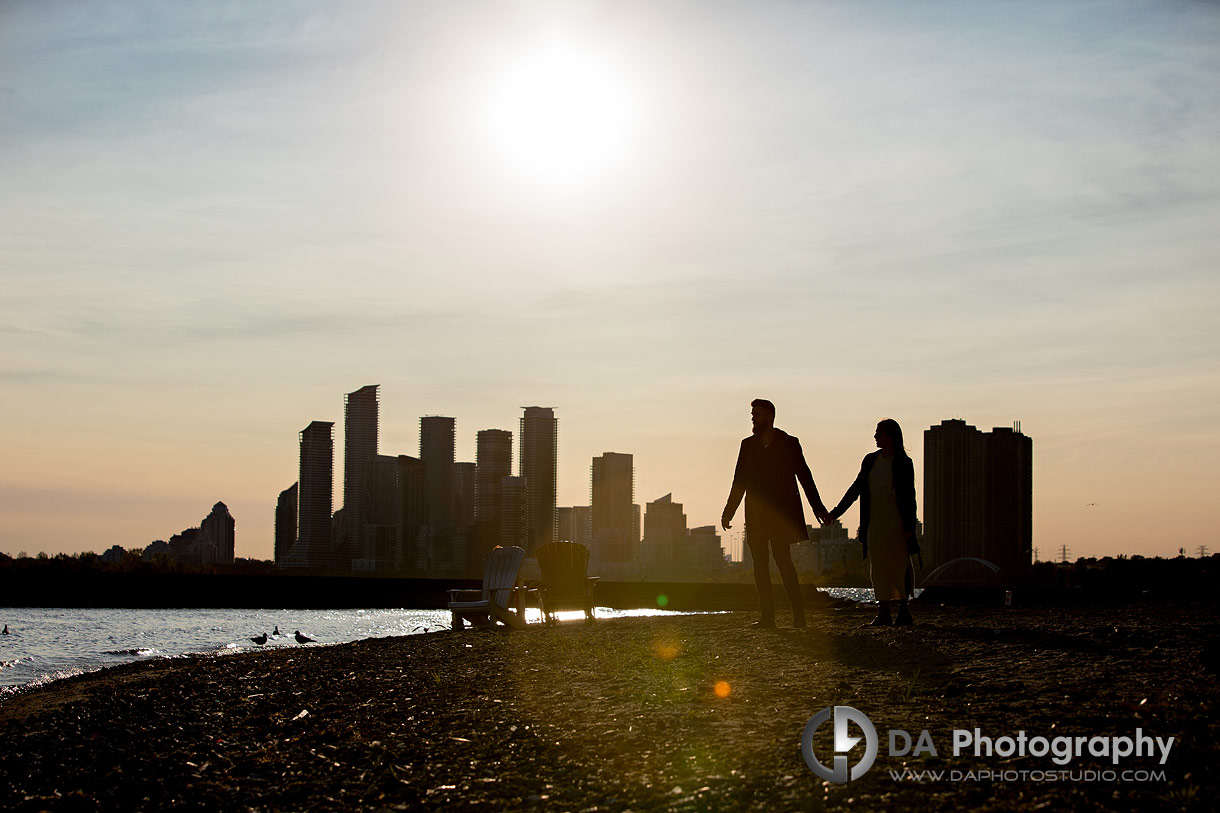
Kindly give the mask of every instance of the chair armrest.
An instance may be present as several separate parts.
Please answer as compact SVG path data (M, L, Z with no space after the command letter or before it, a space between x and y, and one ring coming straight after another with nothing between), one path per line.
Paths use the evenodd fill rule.
M482 597L482 591L469 589L449 589L450 601L469 600L477 600Z

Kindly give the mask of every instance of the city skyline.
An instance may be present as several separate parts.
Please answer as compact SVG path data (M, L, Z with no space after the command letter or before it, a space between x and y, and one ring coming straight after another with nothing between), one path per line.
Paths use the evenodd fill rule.
M754 397L775 402L779 427L799 437L823 499L832 501L852 482L879 418L894 418L911 434L954 417L986 431L1019 422L1037 442L1032 540L1044 557L1065 545L1077 556L1166 555L1216 544L1208 510L1220 479L1209 461L1220 453L1220 335L1211 316L1220 304L1219 217L1220 7L1075 0L1008 6L951 2L854 4L577 2L276 4L63 3L0 3L0 259L0 375L6 463L0 475L0 552L56 553L148 544L222 500L239 522L238 555L272 559L276 502L298 469L301 427L343 420L342 392L381 382L379 451L414 455L420 415L457 415L456 460L474 461L477 429L515 427L519 404L553 405L563 422L555 489L558 507L587 502L589 461L609 449L633 454L638 502L673 493L694 528L717 523Z

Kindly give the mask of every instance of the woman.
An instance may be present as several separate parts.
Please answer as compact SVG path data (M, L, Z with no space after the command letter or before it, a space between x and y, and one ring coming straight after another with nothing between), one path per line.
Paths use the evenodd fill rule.
M860 536L866 559L871 555L870 571L874 592L879 603L878 615L869 626L909 625L913 623L907 601L913 590L914 574L909 555L919 551L916 535L916 505L913 463L904 449L901 426L890 418L878 423L874 438L879 449L865 457L858 476L841 501L830 513L831 519L838 519L859 497L861 501L861 519ZM891 619L891 603L899 601L897 620Z

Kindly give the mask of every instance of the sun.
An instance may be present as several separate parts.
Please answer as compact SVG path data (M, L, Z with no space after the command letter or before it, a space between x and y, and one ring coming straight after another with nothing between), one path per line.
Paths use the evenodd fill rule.
M494 161L506 172L532 185L556 189L579 189L618 170L629 159L637 114L635 101L627 74L606 57L563 41L552 40L509 62L495 77L488 106L486 130Z

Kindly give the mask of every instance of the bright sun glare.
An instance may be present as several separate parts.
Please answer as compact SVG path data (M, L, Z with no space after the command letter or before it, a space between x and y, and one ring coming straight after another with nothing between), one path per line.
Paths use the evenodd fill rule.
M499 164L506 170L534 185L567 190L579 188L619 168L628 156L636 112L627 77L610 62L589 51L580 50L567 43L552 41L509 64L496 78L489 108L488 132Z

